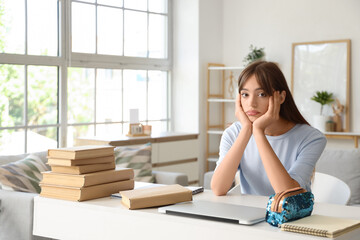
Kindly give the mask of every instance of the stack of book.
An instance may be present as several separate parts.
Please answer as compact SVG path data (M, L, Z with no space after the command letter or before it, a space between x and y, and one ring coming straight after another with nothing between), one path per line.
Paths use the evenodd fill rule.
M51 167L51 171L43 172L43 180L40 182L41 190L40 196L76 201L81 201L109 196L114 193L124 190L130 190L134 188L134 173L133 169L125 168L119 169L115 169L114 147L110 146L81 146L68 148L48 149L48 163Z

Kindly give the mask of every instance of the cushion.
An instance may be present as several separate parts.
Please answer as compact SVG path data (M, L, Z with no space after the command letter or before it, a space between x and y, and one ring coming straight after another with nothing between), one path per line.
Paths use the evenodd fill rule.
M42 178L41 172L49 170L43 162L38 156L31 154L21 160L3 165L0 166L0 184L3 189L8 190L37 193L40 193L41 189L39 183Z
M0 155L0 165L2 165L17 161L26 158L29 154L30 153L23 153L25 154L7 155ZM43 151L41 152L37 152L31 153L32 155L36 155L36 156L40 157L40 158L44 164L45 163L47 162L47 151ZM47 168L50 170L50 167Z
M360 204L360 149L326 149L321 156L316 166L316 171L328 174L336 177L340 179L346 183L349 187L351 191L351 196L348 204L351 205L356 204Z
M151 152L151 143L146 144L138 146L116 147L114 150L116 165L117 168L130 168L134 169L134 180L144 182L155 182L155 178L152 173Z

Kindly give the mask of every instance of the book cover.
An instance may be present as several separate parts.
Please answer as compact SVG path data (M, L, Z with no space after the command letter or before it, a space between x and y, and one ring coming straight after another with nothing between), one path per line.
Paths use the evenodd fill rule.
M93 158L81 159L70 159L54 158L48 157L48 162L47 162L50 166L54 165L63 166L75 166L86 165L104 163L115 162L115 157L114 155L111 155L107 156Z
M52 172L59 173L78 174L82 174L96 172L98 171L111 170L115 169L115 162L108 162L110 163L91 164L85 165L71 166L67 166L51 165L51 168Z
M77 201L81 201L99 198L107 197L114 193L125 190L129 190L134 188L134 179L129 180L121 181L97 185L86 187L78 188L80 187L69 187L54 185L44 184L40 183L41 189L40 196L45 197L61 199L66 200Z
M64 148L52 149L48 149L48 156L51 158L74 159L95 158L97 157L113 155L114 153L114 148L113 146L105 145L89 145L87 146L79 146Z
M281 230L294 232L312 235L331 238L334 238L340 235L348 232L360 227L360 220L342 218L326 216L318 215L315 214L310 216L297 220L282 224L281 226Z
M84 187L96 185L113 182L130 179L134 178L134 170L129 168L122 168L124 169L109 170L83 174L79 175L75 174L59 173L48 171L42 173L43 177L41 183L45 184L66 186L73 187Z
M188 201L192 201L192 191L188 189L177 184L173 185L168 185L164 186L152 187L141 189L137 189L129 191L121 191L120 194L122 198L122 203L130 209L136 209L152 207L167 205L182 202Z

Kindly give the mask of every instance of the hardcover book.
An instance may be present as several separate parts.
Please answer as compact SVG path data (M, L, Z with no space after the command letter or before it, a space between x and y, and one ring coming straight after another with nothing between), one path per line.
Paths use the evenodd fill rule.
M88 146L79 146L66 148L50 149L48 151L48 157L51 158L74 159L78 159L93 158L112 155L114 154L114 148L113 146L103 145L90 145Z
M167 205L182 202L188 201L192 201L192 191L188 189L177 184L173 185L169 185L153 187L146 188L142 189L138 189L127 191L121 191L120 194L122 198L122 203L130 209L136 209L152 207Z
M74 174L58 173L49 171L47 172L43 172L43 178L41 182L43 184L57 185L73 187L84 187L96 185L124 180L128 180L134 178L134 170L129 168L125 168L121 169L102 171L95 172L78 175Z
M81 201L99 198L107 197L114 193L125 190L129 190L134 188L134 179L129 180L121 181L97 185L86 187L78 188L80 187L70 187L44 184L40 183L41 189L40 196L59 199L75 201Z
M67 166L51 165L51 168L52 172L57 173L79 174L91 173L94 172L107 170L111 170L115 169L115 162L111 162L107 163L93 164L85 165L71 166Z
M106 156L93 158L81 159L70 159L54 158L48 157L48 161L47 163L52 166L52 165L65 166L73 166L88 165L93 164L106 163L115 162L115 159L114 155L109 155L111 156Z

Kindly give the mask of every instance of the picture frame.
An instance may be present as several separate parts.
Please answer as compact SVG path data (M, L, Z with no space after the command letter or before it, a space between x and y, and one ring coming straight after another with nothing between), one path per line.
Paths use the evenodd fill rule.
M308 42L292 43L291 89L294 99L300 111L308 122L313 126L313 116L320 113L320 105L311 100L316 91L327 91L333 93L334 99L339 99L340 103L345 106L342 115L342 130L346 132L350 131L350 118L349 114L350 104L350 60L351 42L349 38L344 40L335 40ZM324 115L333 116L333 111L331 106L324 106Z
M142 136L147 136L151 135L151 127L150 125L144 125L140 124L142 123L132 123L130 124L129 125L129 130L127 136L131 137ZM149 126L150 126L150 130L149 127Z

